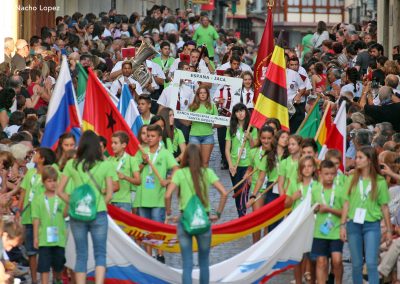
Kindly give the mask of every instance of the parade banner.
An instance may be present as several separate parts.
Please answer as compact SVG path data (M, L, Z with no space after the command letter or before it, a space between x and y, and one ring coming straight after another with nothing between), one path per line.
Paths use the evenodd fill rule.
M108 213L127 235L139 241L150 245L155 248L170 252L176 253L180 251L176 233L176 226L157 222L132 214L111 205L108 205ZM282 196L258 210L243 217L224 223L211 226L213 231L211 246L214 246L241 238L266 227L281 219L289 213L291 209L285 209L284 204L286 196ZM194 248L197 250L197 243Z
M310 251L313 239L314 225L314 209L311 205L311 194L308 194L299 206L278 226L266 236L256 243L245 249L241 252L219 263L210 266L210 283L229 283L233 284L252 283L264 283L274 276L293 267L301 261L303 254ZM105 284L130 284L139 283L143 284L172 283L182 283L182 270L169 266L158 261L147 253L127 235L120 228L110 217L108 221L107 258ZM76 251L73 237L70 232L66 248L66 266L73 269L76 259ZM89 235L88 252L88 279L93 281L95 272L95 264L92 241ZM200 269L193 269L192 277L194 283L198 283L200 276ZM213 236L217 233L214 226L213 231Z
M174 110L175 119L181 119L215 124L229 126L230 121L230 117L225 114L231 113L234 105L240 102L240 92L243 80L239 78L228 77L211 74L207 74L177 70L174 74L174 79L172 85L172 92L167 95L172 96L170 101L171 103L168 107ZM200 82L214 84L218 86L215 93L210 93L212 103L216 103L219 113L219 116L208 114L201 114L177 109L177 103L179 100L179 96L180 86L183 84L188 84L189 82L192 84L196 84ZM224 87L229 89L231 96L231 102L228 110L218 106L216 102L219 98L219 90ZM182 105L190 102L180 102Z

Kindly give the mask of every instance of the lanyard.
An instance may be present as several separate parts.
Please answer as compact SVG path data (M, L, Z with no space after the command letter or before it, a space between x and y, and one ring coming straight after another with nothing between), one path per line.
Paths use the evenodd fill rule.
M304 200L305 195L304 190L304 186L302 182L300 185L301 196L301 200ZM311 180L310 184L309 182L307 193L311 191L312 186L313 182L313 180Z
M371 190L371 182L369 182L364 192L363 180L360 177L359 182L359 187L360 195L362 202L365 202L367 198L369 193Z
M161 141L154 155L152 161L153 166L155 162L160 151L162 147ZM149 174L153 174L151 173L153 172L151 167L149 167ZM151 154L149 151L149 156L150 158L150 154Z
M120 171L125 162L126 158L126 153L124 153L122 157L121 157L117 166L116 171Z
M259 151L259 159L261 160L263 156L262 146L260 146Z
M239 128L238 128L236 132L236 136L238 139L240 143L240 145L242 145L244 140L245 134L243 129L243 135L241 135Z
M51 214L50 208L49 201L47 196L45 196L45 203L47 211L50 217L51 224L53 224L54 219L56 215L58 207L58 199L56 196L55 199L53 210L53 214Z
M36 174L33 174L31 178L31 190L29 194L29 202L33 202L32 201L34 197L35 193L36 180L37 176Z
M333 208L335 196L335 184L332 189L332 191L330 197L329 207L332 208ZM327 205L324 193L325 192L324 188L322 188L321 195L322 203L325 205ZM330 212L328 215L328 218L331 218L332 214Z

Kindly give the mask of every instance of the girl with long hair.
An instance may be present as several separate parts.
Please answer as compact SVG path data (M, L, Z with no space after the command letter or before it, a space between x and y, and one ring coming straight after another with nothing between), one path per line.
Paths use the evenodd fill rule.
M340 236L343 241L348 241L352 263L352 276L354 284L363 284L363 251L365 254L365 258L368 274L368 279L369 283L379 283L378 264L381 235L381 219L384 218L386 229L386 239L389 247L392 240L392 228L388 205L390 198L387 183L383 176L379 174L380 172L376 153L374 148L370 146L364 146L359 148L356 154L354 174L348 177L345 184L345 188L347 192L346 200L343 207L340 229Z
M274 129L268 125L264 125L259 132L259 144L250 151L250 165L247 174L253 170L258 170L251 176L250 199L246 206L248 207L252 206L253 212L261 208L265 202L264 198L261 198L255 201L259 193L262 194L272 180L277 178L276 163L276 158L274 136ZM253 243L257 242L261 236L261 231L253 233Z
M229 167L229 171L233 187L242 180L250 163L249 158L251 143L251 138L246 139L246 130L248 127L250 119L250 115L248 110L244 104L238 103L232 108L232 116L230 122L230 126L227 130L225 139L226 141L225 154ZM242 193L237 195L235 199L236 206L239 217L245 216L246 212L245 204L247 199L248 191L242 191ZM246 142L240 157L238 157L240 149L245 140ZM237 188L235 192L236 193L241 188Z
M100 138L92 131L85 131L81 137L75 158L68 161L63 171L57 191L57 193L68 205L69 201L69 195L73 193L64 191L70 178L75 186L73 190L87 182L94 190L96 196L97 212L96 219L88 222L70 218L70 228L74 238L75 243L80 245L75 247L76 257L76 262L74 270L77 284L84 284L86 281L86 277L88 254L88 232L92 237L95 262L95 275L96 283L103 283L104 281L106 266L106 249L108 222L107 217L107 209L106 204L111 201L113 190L112 180L115 174L109 169L113 167L110 161L104 161L100 145Z
M318 182L317 177L317 171L318 167L315 159L311 156L305 156L300 159L297 173L297 177L295 180L291 180L286 194L285 207L287 208L292 207L292 211L296 208ZM306 268L311 266L310 258L304 256L302 260L294 269L294 273L296 284L302 283L303 275L303 271L305 271L304 276L308 282L310 279L310 272Z
M215 222L220 218L226 202L227 194L224 187L215 173L212 169L204 167L203 156L201 152L201 148L197 145L189 144L184 154L181 164L181 169L177 170L174 174L171 182L168 186L165 196L166 212L167 218L171 218L171 200L173 192L178 188L179 208L180 211L184 211L189 201L194 194L198 196L205 209L209 214L211 221ZM177 229L178 238L180 246L183 265L182 283L187 284L192 283L193 255L192 245L193 237L195 237L198 245L198 260L200 271L200 283L209 283L209 256L211 240L211 229L204 233L195 235L191 235L185 231L181 222L178 222ZM213 185L221 195L216 215L210 215L209 185Z
M189 143L200 145L200 151L202 155L203 166L207 168L209 161L214 144L214 137L213 126L211 123L207 123L192 121L191 126L189 137ZM210 93L208 87L201 86L197 89L195 97L191 105L189 106L189 110L196 113L214 115L218 115L218 111L215 104L211 103Z
M59 136L59 139L58 144L56 150L57 163L59 163L65 153L70 150L74 149L76 144L76 140L75 136L71 133L69 132L67 132Z
M242 88L240 92L240 102L246 105L250 112L254 109L253 96L254 98L254 78L252 72L248 71L243 71L240 77L243 79L243 83Z
M276 149L278 160L278 173L279 171L280 162L285 159L289 156L288 147L289 136L290 136L289 132L285 130L277 130L279 131L275 132L276 148Z
M165 121L168 121L169 123L171 138L172 142L173 152L175 158L178 163L182 160L183 154L185 150L186 146L185 139L183 132L178 128L174 126L174 113L172 109L171 108L165 107L159 111L159 115L163 117Z
M278 174L279 176L278 181L278 185L279 193L282 194L287 190L288 182L297 179L298 162L300 158L301 154L301 148L300 146L303 140L301 136L297 135L290 135L288 142L288 149L289 155L286 159L282 160L279 164L279 170Z

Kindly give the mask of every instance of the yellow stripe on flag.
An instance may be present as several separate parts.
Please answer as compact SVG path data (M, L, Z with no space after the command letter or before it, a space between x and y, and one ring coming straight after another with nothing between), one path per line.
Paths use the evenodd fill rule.
M286 64L284 54L284 49L281 47L277 45L276 45L271 59L271 63L277 65L286 70Z
M95 131L95 130L94 126L90 123L84 120L82 122L82 129L83 131L90 130Z
M284 106L274 101L262 94L260 94L257 101L255 108L257 111L263 115L268 118L275 118L280 120L281 124L287 127L288 127L289 118L288 111L287 107Z
M326 125L326 124L327 123L323 122L323 127L322 125L317 141L318 139L318 143L322 146L325 144L327 136L327 130L328 132Z

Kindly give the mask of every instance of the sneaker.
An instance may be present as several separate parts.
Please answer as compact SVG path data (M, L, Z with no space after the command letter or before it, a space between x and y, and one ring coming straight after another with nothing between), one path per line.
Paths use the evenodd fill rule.
M157 255L156 258L158 261L165 264L165 257L162 255Z

